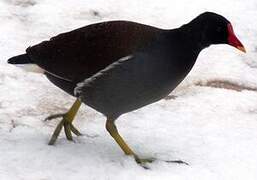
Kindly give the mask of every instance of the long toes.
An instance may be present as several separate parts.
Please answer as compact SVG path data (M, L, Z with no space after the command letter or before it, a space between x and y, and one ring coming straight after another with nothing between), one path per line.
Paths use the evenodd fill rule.
M57 126L48 144L51 145L53 145L56 141L62 129L62 127L64 127L64 131L67 139L71 141L73 140L72 133L72 131L75 135L79 136L83 135L73 126L71 122L73 120L68 119L65 115L67 114L65 114L61 113L63 114L58 114L52 115L46 118L45 121L51 120L53 119L62 117L63 118L59 124Z
M136 162L142 166L143 168L148 169L150 168L145 164L150 163L151 163L157 160L158 162L158 159L154 158L139 158L136 156L135 158ZM159 160L162 161L169 163L173 163L182 164L189 165L188 163L181 160Z
M181 164L190 165L188 163L181 160L166 160L168 161L164 161L168 163L174 163Z
M78 129L73 126L75 125L71 124L70 125L70 129L74 134L78 136L82 136L82 132L81 134Z
M56 141L63 127L64 123L63 119L57 126L48 144L51 145L53 145Z
M157 159L154 158L142 158L144 159L139 158L135 158L136 162L139 164L151 163Z
M64 125L64 129L66 137L68 140L72 141L73 139L71 131L71 123L66 123L65 121Z
M148 158L146 159L135 159L138 164L143 168L147 170L151 168L147 165L150 165L147 163L151 163L157 159L152 158Z
M63 113L59 113L61 114L57 114L51 115L45 118L44 121L48 121L54 119L64 117L65 114Z

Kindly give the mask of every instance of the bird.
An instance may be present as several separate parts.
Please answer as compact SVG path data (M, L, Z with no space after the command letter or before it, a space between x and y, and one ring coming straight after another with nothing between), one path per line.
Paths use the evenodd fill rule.
M106 129L123 151L127 155L133 156L136 161L140 164L147 162L153 162L152 158L141 159L125 141L119 133L115 123L118 118L122 115L158 101L162 99L172 92L183 80L192 69L201 51L211 45L226 44L234 47L243 52L246 52L245 48L235 34L231 22L221 15L213 12L204 12L199 15L189 22L174 29L165 29L130 21L119 20L102 22L93 24L68 32L60 34L48 40L27 48L26 53L10 58L7 63L24 66L33 65L33 71L42 72L54 84L72 96L76 97L76 100L68 112L61 114L57 114L47 117L48 120L59 117L63 118L56 128L48 144L54 144L63 126L65 131L67 139L72 141L72 132L77 135L82 135L72 123L82 103L86 104L102 114L106 117L106 121L105 125Z

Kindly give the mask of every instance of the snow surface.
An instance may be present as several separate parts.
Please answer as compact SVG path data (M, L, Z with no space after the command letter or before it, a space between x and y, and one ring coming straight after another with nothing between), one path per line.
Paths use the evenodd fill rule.
M56 180L60 179L93 180L149 179L174 180L257 180L257 175L257 65L257 0L217 0L213 1L197 0L131 0L127 1L113 0L13 0L0 0L0 95L0 180ZM121 19L130 20L166 28L175 28L187 22L204 11L213 11L223 15L232 22L235 31L247 49L247 55L226 45L212 46L201 53L196 64L185 81L174 91L170 97L136 111L124 115L117 120L117 125L121 133L134 150L141 156L148 157L154 157L165 160L175 160L180 159L186 161L189 165L172 164L159 161L149 164L150 169L146 170L136 164L133 158L125 156L104 128L105 117L86 106L82 107L74 123L85 136L75 138L75 142L68 142L62 133L55 146L48 146L47 143L58 121L43 122L44 118L50 114L66 111L75 100L51 84L43 75L25 72L18 68L7 64L6 60L10 57L24 52L25 48L62 32L68 31L88 24L108 20ZM235 88L219 88L207 82L231 82ZM239 86L242 91L236 91Z

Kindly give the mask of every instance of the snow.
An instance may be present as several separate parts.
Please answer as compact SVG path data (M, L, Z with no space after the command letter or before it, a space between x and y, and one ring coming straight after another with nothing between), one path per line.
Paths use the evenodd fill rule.
M253 89L257 87L257 30L257 0L221 0L209 1L199 0L195 1L187 0L140 0L121 1L115 0L100 0L94 1L74 0L0 0L0 70L0 171L0 179L17 180L24 179L28 180L89 179L106 180L125 179L198 180L243 180L257 180L257 92ZM55 146L48 146L47 143L58 121L45 122L42 120L50 114L64 112L71 106L75 99L51 84L43 75L25 72L18 68L7 64L6 60L10 57L24 52L25 48L55 35L92 23L109 20L119 19L130 20L166 28L175 28L189 21L204 11L213 11L223 15L232 22L235 31L247 50L247 55L226 45L213 46L203 51L200 55L195 66L183 83L174 91L170 97L136 111L121 116L117 121L118 129L130 146L142 157L154 157L160 160L148 165L150 169L146 170L136 164L133 158L125 156L104 128L105 118L100 114L86 106L82 107L74 123L85 136L74 138L75 142L68 142L62 133ZM241 91L228 88L217 88L207 84L211 81L224 82L230 82L237 86L243 87ZM167 163L161 160L178 160L185 160L189 165Z

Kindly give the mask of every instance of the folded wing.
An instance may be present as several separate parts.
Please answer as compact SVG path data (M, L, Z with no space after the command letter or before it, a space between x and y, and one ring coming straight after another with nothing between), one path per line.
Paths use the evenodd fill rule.
M69 32L61 34L49 40L28 48L27 53L34 62L42 68L46 70L49 74L56 75L55 77L59 77L74 82L78 82L86 78L88 78L100 70L124 56L131 54L151 41L160 30L156 28L132 22L124 21L112 21L110 22L106 22L94 24Z

